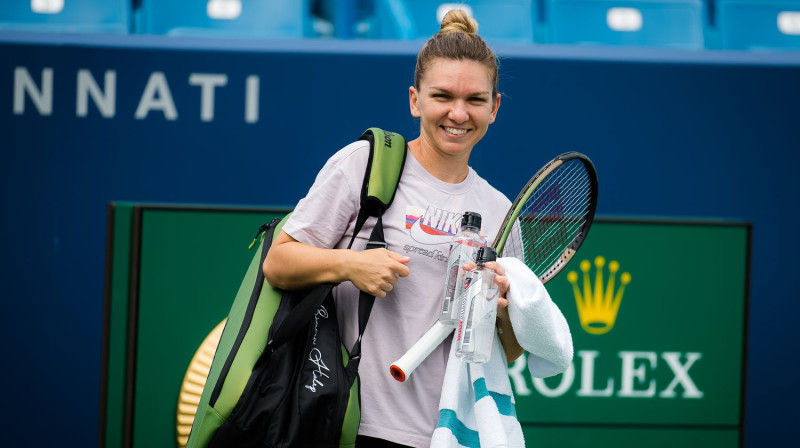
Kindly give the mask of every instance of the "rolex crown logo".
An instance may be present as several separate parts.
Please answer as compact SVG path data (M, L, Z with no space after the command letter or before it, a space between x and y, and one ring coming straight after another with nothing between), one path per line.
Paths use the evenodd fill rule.
M578 272L570 271L567 276L568 281L572 284L575 297L581 325L585 331L591 334L598 335L609 332L614 326L625 287L631 280L631 276L628 272L624 272L619 276L620 284L619 288L615 291L615 286L619 269L619 263L613 259L608 265L609 278L607 284L604 284L603 268L605 267L605 257L597 256L594 261L596 269L593 288L590 275L591 264L589 260L584 260L579 264L582 272L582 292L578 282Z

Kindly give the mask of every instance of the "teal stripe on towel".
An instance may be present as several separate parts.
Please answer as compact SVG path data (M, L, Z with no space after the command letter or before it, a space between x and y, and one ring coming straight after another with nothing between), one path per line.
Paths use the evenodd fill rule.
M475 393L475 400L476 402L485 397L490 396L494 400L501 415L517 417L515 409L510 396L494 392L488 391L484 378L479 378L473 382L473 386Z
M475 393L475 400L476 402L485 397L490 396L484 378L479 378L473 382L473 386Z
M449 429L453 434L460 445L470 448L480 448L480 441L478 432L470 429L463 424L457 417L455 411L448 409L441 409L440 412L438 427Z

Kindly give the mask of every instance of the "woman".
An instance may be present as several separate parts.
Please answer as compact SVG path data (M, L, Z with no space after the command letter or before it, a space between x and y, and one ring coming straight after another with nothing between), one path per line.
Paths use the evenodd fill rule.
M382 218L388 248L359 251L347 250L358 209L361 184L369 150L367 142L354 142L336 153L319 173L314 184L274 242L262 269L271 285L285 289L299 289L323 282L343 283L334 291L344 345L351 347L357 334L357 289L377 296L362 344L361 379L361 422L357 447L403 445L428 446L438 418L437 411L451 340L446 340L417 369L405 383L396 382L389 374L389 365L405 353L437 319L440 310L449 244L464 211L473 211L483 215L483 234L495 235L511 201L485 181L468 165L470 154L496 118L500 104L496 56L476 33L477 24L461 10L452 10L444 17L439 34L433 36L418 54L414 86L409 88L410 114L420 120L420 136L408 142L409 153L393 204ZM497 262L488 264L498 272L497 282L501 293L498 330L509 363L522 354L507 319L505 295L509 285L503 269ZM370 231L362 230L354 247L362 247Z

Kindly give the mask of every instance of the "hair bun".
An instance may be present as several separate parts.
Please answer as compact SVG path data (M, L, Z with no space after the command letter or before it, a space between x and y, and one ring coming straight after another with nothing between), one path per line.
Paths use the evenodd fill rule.
M466 11L459 9L450 9L445 15L442 20L439 33L444 34L461 31L470 34L476 34L478 29L477 21L469 16Z

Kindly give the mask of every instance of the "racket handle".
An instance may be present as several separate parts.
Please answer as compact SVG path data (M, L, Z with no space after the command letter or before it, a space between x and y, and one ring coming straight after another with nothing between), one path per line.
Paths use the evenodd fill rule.
M437 321L403 356L391 365L390 370L391 375L398 381L403 382L407 379L420 363L426 359L428 355L446 339L449 334L453 332L454 327L445 325Z

